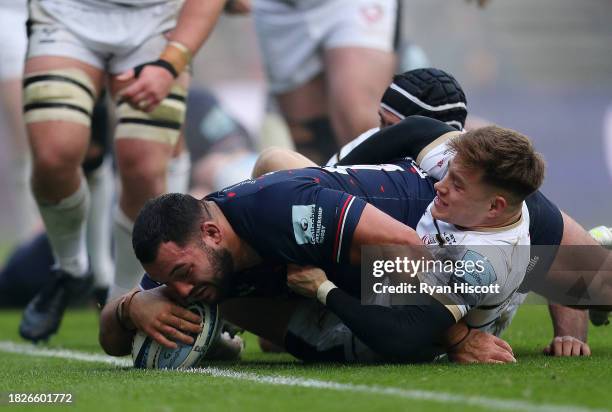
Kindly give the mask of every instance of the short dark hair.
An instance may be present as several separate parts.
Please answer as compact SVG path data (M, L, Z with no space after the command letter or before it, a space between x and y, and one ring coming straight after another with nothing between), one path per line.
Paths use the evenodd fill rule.
M155 261L161 244L167 242L173 242L182 247L199 232L199 228L202 218L209 216L203 202L189 195L176 193L162 195L154 199L147 201L137 216L132 233L132 244L137 258L144 264Z
M483 181L493 186L507 191L514 198L509 200L516 204L521 202L540 187L544 179L545 167L545 162L540 153L536 152L529 138L516 131L496 126L489 126L472 130L449 141L449 148L455 152L455 158L467 167L483 170Z

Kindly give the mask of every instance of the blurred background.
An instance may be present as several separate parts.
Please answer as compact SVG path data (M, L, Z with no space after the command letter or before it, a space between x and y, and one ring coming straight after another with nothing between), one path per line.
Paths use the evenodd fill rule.
M484 10L457 0L401 0L403 9L402 40L418 46L424 51L430 65L444 69L455 75L466 91L470 113L498 124L516 129L531 137L548 162L548 171L543 191L562 208L588 228L598 224L612 225L612 64L612 2L608 0L492 0ZM194 62L194 83L212 89L222 105L256 136L261 125L266 101L266 86L251 17L224 17ZM11 159L6 128L7 119L0 118L0 244L11 245L20 229L13 215L22 205L12 196L10 171L15 159Z

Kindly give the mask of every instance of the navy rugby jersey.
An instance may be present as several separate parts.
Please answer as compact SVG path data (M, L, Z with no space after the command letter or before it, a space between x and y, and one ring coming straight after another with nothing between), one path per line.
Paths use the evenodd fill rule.
M367 202L409 226L415 227L434 196L433 184L411 159L403 159L391 164L342 167L311 168L274 172L258 178L244 181L207 196L206 200L213 201L219 206L238 236L251 245L266 262L280 262L319 266L325 270L329 278L355 294L359 294L359 282L354 282L360 268L349 265L349 252L353 234Z

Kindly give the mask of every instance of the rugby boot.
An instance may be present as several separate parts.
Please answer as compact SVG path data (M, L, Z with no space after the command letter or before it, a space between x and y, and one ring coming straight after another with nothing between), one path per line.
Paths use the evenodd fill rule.
M89 296L92 287L93 277L90 273L83 277L75 277L59 269L54 269L50 280L36 296L30 301L25 310L19 328L19 333L25 339L35 343L42 340L48 340L50 336L57 332L66 308L70 304L80 300L85 296Z

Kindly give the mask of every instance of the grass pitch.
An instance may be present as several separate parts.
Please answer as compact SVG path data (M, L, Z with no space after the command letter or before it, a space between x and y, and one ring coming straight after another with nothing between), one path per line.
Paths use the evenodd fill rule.
M247 349L242 362L233 364L215 363L202 370L192 372L135 370L110 363L108 358L86 357L92 354L103 354L97 343L97 314L95 310L70 311L65 318L59 333L44 347L24 345L16 332L21 312L0 311L0 408L24 410L66 408L62 410L112 411L119 410L142 411L297 411L448 410L534 410L539 411L606 410L612 406L612 327L591 328L589 342L593 351L592 358L552 358L541 355L542 347L551 340L552 332L545 306L528 305L521 308L513 324L504 337L513 347L519 363L510 365L478 365L462 366L444 362L427 365L306 365L296 361L288 355L262 354L253 335L246 335ZM73 393L73 403L69 405L8 404L8 393Z

